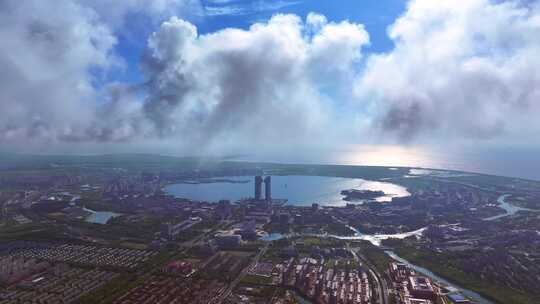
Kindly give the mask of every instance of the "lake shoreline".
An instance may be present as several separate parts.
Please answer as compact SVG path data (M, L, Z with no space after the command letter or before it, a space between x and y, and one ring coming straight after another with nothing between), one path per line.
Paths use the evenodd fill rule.
M272 197L278 199L282 198L286 199L290 205L299 206L310 206L314 203L324 206L343 207L349 204L362 204L371 201L383 203L389 202L395 197L406 197L411 195L405 186L385 181L357 178L299 175L272 175ZM204 179L200 181L180 181L166 185L161 189L166 193L176 198L205 202L218 202L222 200L238 201L244 199L248 199L253 196L254 183L245 176L232 176L213 179ZM381 191L381 195L369 200L347 201L341 191L355 189L363 191Z

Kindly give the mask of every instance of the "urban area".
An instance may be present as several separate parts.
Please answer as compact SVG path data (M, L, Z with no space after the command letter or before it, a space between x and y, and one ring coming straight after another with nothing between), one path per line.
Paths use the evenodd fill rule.
M411 168L303 166L218 162L204 165L189 160L165 169L153 165L129 162L111 165L100 163L24 168L3 168L0 173L0 303L273 303L372 304L540 303L540 230L538 206L530 202L540 202L538 183L522 180L470 175L454 172L432 172L413 176ZM342 206L333 206L321 201L298 205L283 197L273 197L273 177L285 175L339 176L350 178L366 178L403 185L411 194L384 202L376 201L377 191L359 190L346 192ZM252 187L243 199L232 200L203 201L173 195L163 189L177 183L191 184L212 183L247 183ZM360 196L361 200L351 199L351 195Z

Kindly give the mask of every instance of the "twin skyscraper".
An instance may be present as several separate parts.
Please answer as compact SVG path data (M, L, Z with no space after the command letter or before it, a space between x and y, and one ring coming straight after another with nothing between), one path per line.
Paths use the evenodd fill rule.
M262 184L264 181L265 185L265 199L266 201L270 201L272 200L271 191L271 176L266 176L263 182L263 177L261 176L255 176L255 200L262 200Z

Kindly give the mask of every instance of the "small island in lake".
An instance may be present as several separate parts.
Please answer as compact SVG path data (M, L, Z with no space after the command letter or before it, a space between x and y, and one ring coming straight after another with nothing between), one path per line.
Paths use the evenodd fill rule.
M384 196L386 194L382 191L362 190L352 189L348 189L350 190L344 190L340 192L344 196L343 200L348 201L369 200L374 199L378 197Z

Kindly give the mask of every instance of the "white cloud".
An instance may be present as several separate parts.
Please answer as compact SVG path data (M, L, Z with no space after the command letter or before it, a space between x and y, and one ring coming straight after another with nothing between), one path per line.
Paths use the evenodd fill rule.
M206 7L204 10L204 15L207 16L224 16L222 15L238 16L246 14L246 12L245 8L236 6L226 6L222 7Z
M306 22L294 15L276 15L266 22L256 23L246 30L230 28L199 36L195 25L175 17L163 23L148 39L148 50L140 64L145 80L143 84L108 84L101 90L95 87L96 71L105 71L122 63L113 51L117 42L113 30L123 25L109 23L99 1L85 6L82 1L60 0L54 8L36 0L22 2L9 1L4 4L0 18L5 26L0 29L0 39L7 42L0 45L0 67L8 72L0 84L0 142L21 148L25 147L75 142L86 147L88 142L129 142L142 145L157 140L188 149L198 148L219 149L241 145L257 146L261 149L279 146L284 143L299 144L322 144L325 135L338 133L331 99L326 96L320 82L321 74L340 75L361 57L361 50L370 40L362 25L347 22L325 22L315 26L313 20ZM111 8L110 16L126 16L143 2L133 0L120 9Z
M250 15L265 12L275 12L280 9L302 3L302 1L280 0L282 1L270 0L247 1L237 0L212 0L208 1L205 1L201 13L206 16L239 16Z
M145 61L145 70L151 84L145 108L147 114L161 135L176 136L180 133L192 143L202 143L212 146L247 144L256 147L270 145L275 147L285 143L320 143L322 139L317 135L333 133L327 131L332 115L332 107L321 91L314 69L337 74L359 58L361 49L369 40L368 34L361 25L346 22L325 24L317 31L294 15L276 15L267 22L254 24L248 30L226 29L214 33L197 36L195 28L188 22L175 18L163 23L160 29L150 37L149 44L152 56Z
M526 142L536 138L540 125L540 50L540 1L492 1L486 0L450 1L412 0L406 11L388 30L396 47L386 53L366 54L362 51L369 43L369 35L361 24L346 21L332 22L322 15L312 13L304 20L294 15L275 15L270 20L256 23L246 30L231 28L201 35L193 24L180 18L173 17L162 23L148 39L147 51L140 64L145 82L141 84L108 83L102 89L96 86L98 76L122 65L122 59L115 54L116 32L124 30L131 15L141 13L156 21L192 4L186 0L133 0L118 2L75 0L57 0L54 6L38 0L0 2L0 140L3 146L17 145L15 149L27 149L28 145L49 143L128 142L132 144L166 143L184 149L219 149L246 146L264 149L303 145L318 146L349 141L374 143L381 138L374 130L382 130L397 134L400 139L436 140L443 135L450 142L464 137ZM352 106L347 100L353 88L360 102Z
M157 0L149 1L137 0L115 1L58 0L52 5L47 1L33 0L24 1L9 0L0 2L0 74L0 142L16 145L15 149L29 149L27 145L61 141L78 141L125 140L144 127L139 123L133 123L137 117L136 108L140 108L136 101L129 104L123 99L104 105L102 93L96 87L96 82L101 81L104 74L123 65L123 60L115 55L116 37L115 30L119 30L130 13L139 12L153 18L189 4L188 0ZM116 91L115 85L105 85Z
M369 44L369 36L363 25L351 23L347 21L336 23L320 23L315 25L312 17L310 25L318 30L312 38L311 49L312 65L318 65L326 69L337 70L342 72L351 69L353 63L357 62L361 57L361 47Z
M122 0L118 1L104 0L72 0L82 6L90 8L96 11L102 21L115 28L125 26L127 22L132 27L132 17L134 13L148 17L155 22L160 22L171 17L186 14L199 14L202 8L199 0Z
M370 114L380 118L380 127L398 133L399 138L450 136L456 139L467 137L476 138L516 140L521 137L528 139L540 129L540 123L536 117L540 112L540 2L471 0L458 2L449 0L434 1L428 0L414 0L409 3L407 10L389 29L389 34L396 46L388 53L371 55L367 63L367 68L357 84L357 92L361 99L375 103Z
M92 83L94 79L91 69L106 69L119 62L111 52L117 40L106 25L100 23L95 12L70 1L58 0L54 6L42 1L15 1L4 1L0 10L0 68L2 72L0 78L0 140L12 139L41 138L69 135L81 126L87 125L94 103L96 94Z
M307 25L311 30L311 31L316 33L317 32L321 30L328 22L327 18L323 15L312 12L311 12L307 15L306 19L306 23Z

